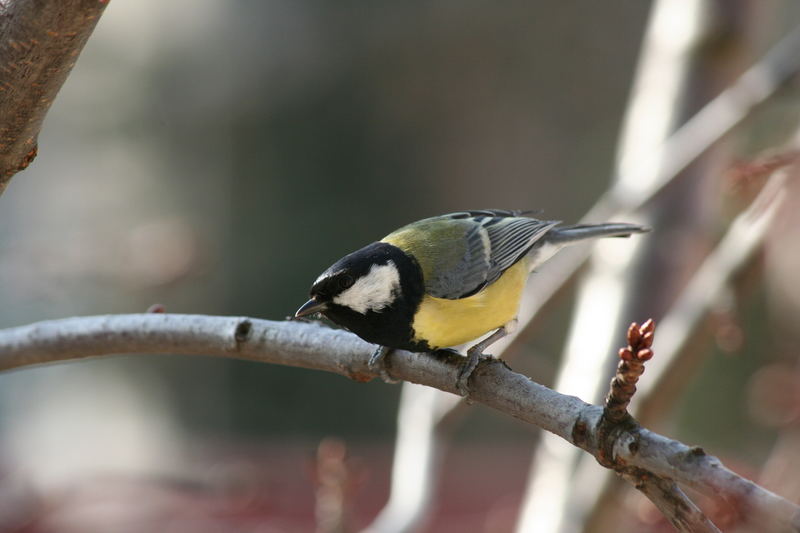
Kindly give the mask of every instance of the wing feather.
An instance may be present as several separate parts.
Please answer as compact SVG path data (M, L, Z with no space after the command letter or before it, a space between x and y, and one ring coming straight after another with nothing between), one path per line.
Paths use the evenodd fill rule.
M469 224L465 237L466 242L463 255L454 265L450 263L449 268L434 269L425 279L426 291L433 296L448 299L458 299L471 296L498 279L502 273L522 258L532 246L554 226L559 223L555 221L546 221L520 216L523 212L502 210L479 210L454 213L440 217L463 221Z

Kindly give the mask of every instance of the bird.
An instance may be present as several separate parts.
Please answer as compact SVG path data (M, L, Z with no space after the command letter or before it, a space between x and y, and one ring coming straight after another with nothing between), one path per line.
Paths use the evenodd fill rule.
M386 354L396 349L418 352L447 351L490 334L467 350L467 358L459 372L455 386L462 396L469 396L469 379L482 358L487 347L512 332L516 324L521 297L529 274L566 245L601 237L625 237L650 230L638 224L614 223L562 225L560 221L542 220L528 216L532 211L487 209L461 211L419 220L395 230L382 239L344 256L320 274L312 284L309 300L296 311L295 319L319 313L377 347L368 364L387 378L383 365Z

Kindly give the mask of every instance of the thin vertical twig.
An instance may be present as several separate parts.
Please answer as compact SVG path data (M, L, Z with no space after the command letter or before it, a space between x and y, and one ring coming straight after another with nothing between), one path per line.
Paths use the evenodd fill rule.
M654 339L655 323L650 319L640 326L634 323L629 327L627 335L628 343L627 347L620 349L619 354L620 361L615 375L611 382L610 389L605 401L604 418L612 423L620 423L628 414L628 407L633 396L637 389L636 385L644 370L644 363L652 358L653 352L651 348Z
M645 364L653 358L652 346L655 336L655 323L651 318L641 325L633 323L629 326L626 337L627 346L618 351L619 360L616 373L611 382L604 404L603 413L596 427L599 442L614 442L613 433L638 425L627 410L636 391L636 385L644 372ZM596 458L602 465L614 470L622 479L628 482L648 498L674 526L679 531L695 533L719 533L718 529L711 521L678 486L672 479L654 474L644 469L618 464L611 448L601 446ZM617 513L617 519L621 520L626 513Z

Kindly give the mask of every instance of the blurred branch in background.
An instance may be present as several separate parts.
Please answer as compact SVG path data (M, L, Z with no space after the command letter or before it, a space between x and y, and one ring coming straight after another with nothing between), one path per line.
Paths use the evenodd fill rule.
M742 75L718 96L712 100L667 138L659 151L663 154L664 165L660 169L656 178L649 181L650 185L635 192L613 186L589 211L582 221L595 222L621 216L642 210L690 165L751 114L756 107L762 103L800 72L800 25L782 39L759 61ZM520 314L520 327L517 334L499 342L512 343L515 339L524 340L525 322L533 319L540 308L578 269L592 251L581 247L574 247L562 251L550 261L548 267L526 285L527 306L524 301ZM635 172L630 181L637 182Z
M348 457L347 448L343 441L333 438L325 438L319 445L312 475L316 486L315 497L315 509L316 533L345 533L353 529L348 525L351 518L348 513L354 491L363 480L364 474Z
M614 191L627 189L635 195L644 190L657 190L661 182L659 174L665 157L665 141L680 122L680 108L684 100L690 72L689 65L714 27L708 8L710 1L698 0L677 3L662 0L654 2L641 48L638 66L621 134L609 197L615 198ZM614 354L612 333L626 318L636 316L637 296L653 300L646 312L661 319L658 307L684 269L692 267L691 261L677 269L666 269L667 279L642 291L652 279L664 274L662 265L654 265L657 271L645 270L646 263L654 264L649 256L658 255L660 249L642 242L632 243L623 248L616 243L599 243L580 282L569 335L566 341L554 389L597 403L602 393ZM527 489L517 529L521 532L535 531L544 533L575 532L583 530L592 507L602 490L606 474L592 463L585 464L581 453L544 434L534 452ZM664 237L672 233L660 223L665 218L647 210L637 221L655 228L658 246L663 246ZM673 225L690 226L697 222L696 211L687 206L682 209L687 216L672 218ZM683 200L674 193L657 197L652 203L658 208ZM675 239L679 244L689 236L702 239L702 232L687 232ZM690 187L696 188L699 178Z
M13 175L26 168L36 156L38 135L47 112L66 79L109 0L7 0L0 3L0 71L2 75L0 86L0 172L0 194L2 194Z
M424 523L435 499L435 482L444 454L443 448L454 425L442 423L442 419L462 398L435 389L410 383L403 383L398 408L397 425L399 429L395 445L390 484L390 499L373 521L364 531L378 533L389 531L415 531Z
M723 137L750 115L754 108L771 96L800 70L800 28L795 28L756 63L658 146L645 150L637 143L638 156L625 156L621 150L618 172L622 175L582 220L592 222L628 216L658 197L672 181ZM405 495L420 490L428 492L437 481L442 465L434 461L438 454L424 454L425 461L409 461L401 460L413 456L404 448L431 449L443 447L438 439L447 438L448 431L435 427L439 416L415 419L414 425L398 424L394 472L401 472L405 482L393 480L387 509L403 509L403 513L391 513L394 521L388 521L386 513L382 513L372 527L381 532L398 532L413 531L433 503L430 499L415 499L419 506L414 507L404 500ZM548 265L529 280L520 312L520 327L515 334L498 342L495 354L513 358L519 341L524 341L539 312L570 279L592 251L582 246L563 250ZM664 89L664 55L667 51L652 44L660 65L654 66L643 56L641 91L633 95L628 121L640 120L647 131L631 131L628 135L632 142L642 136L650 142L656 141L660 135L653 121L660 116L662 129L670 127L670 101L662 113L654 113L651 92L672 98ZM457 397L434 394L427 399L432 410L445 413L462 404ZM411 392L403 391L399 409L418 403ZM659 41L672 39L671 26L658 28ZM559 485L548 475L547 494L555 494ZM677 20L662 14L662 25L668 26ZM677 43L682 48L693 44L689 37ZM664 5L660 9L680 9L680 4ZM553 516L553 506L546 506L549 518ZM688 67L675 65L676 74ZM563 485L563 491L571 491L569 485ZM680 56L684 51L671 52ZM398 420L407 418L400 413Z
M759 476L759 481L787 496L793 501L800 501L800 454L800 357L796 313L798 308L800 289L797 282L797 276L800 253L796 246L800 229L800 161L795 166L787 184L787 198L768 236L765 253L764 276L771 293L773 324L770 334L771 339L776 341L773 351L774 358L752 375L747 386L747 407L752 417L760 422L765 429L777 431L777 437L771 445ZM771 166L782 154L771 154L744 173L745 186L752 180L753 170ZM800 128L789 145L800 148ZM800 159L800 153L796 150L792 155ZM761 179L760 173L756 173L756 178Z
M713 127L683 128L672 146L664 142L680 124L692 119L691 114L730 84L746 63L756 7L750 2L720 2L716 0L695 0L677 3L661 0L653 4L618 150L611 195L635 196L670 182L670 188L652 200L638 222L653 226L657 237L622 248L600 243L582 281L555 389L595 402L602 393L607 369L614 357L612 340L607 336L632 317L645 313L660 319L673 297L700 262L702 252L709 247L710 227L715 209L711 197L713 176L720 175L720 112L713 112ZM546 435L533 460L528 496L519 531L568 532L594 528L603 532L619 521L613 510L621 506L619 481ZM564 480L555 484L565 489L558 495L549 489L554 479ZM702 112L727 99L719 97ZM753 86L742 94L758 94ZM743 117L742 109L735 109L733 116Z
M115 353L175 353L191 355L204 354L253 360L330 371L362 381L378 377L368 368L372 347L349 333L310 324L200 315L145 314L141 315L112 315L48 321L0 331L0 368L6 369ZM712 498L720 498L741 507L748 523L755 524L764 532L800 531L800 507L735 474L699 448L692 448L642 428L630 417L613 415L614 409L590 405L575 397L560 394L516 373L499 361L488 361L477 369L470 396L473 400L552 432L593 455L602 465L639 478L638 470L694 489ZM452 392L462 363L460 356L441 357L398 351L391 354L391 376ZM652 323L629 328L628 348L621 351L620 373L625 377L630 360L635 359L642 363L651 357ZM340 449L332 454L337 458L332 486L342 488L341 461L344 451ZM661 485L658 498L673 499L680 496ZM335 529L341 524L342 517L337 512L330 525ZM610 398L614 398L617 390L613 387ZM695 515L688 523L697 523Z
M751 263L765 243L776 214L783 204L786 196L786 182L789 176L795 179L799 178L797 164L794 160L788 167L774 170L771 177L748 208L737 217L714 250L708 255L670 307L660 326L661 335L657 347L660 357L649 366L648 380L640 389L638 406L635 410L637 418L645 423L659 419L685 386L687 377L703 362L703 353L690 349L695 333L730 287L731 283L740 272Z

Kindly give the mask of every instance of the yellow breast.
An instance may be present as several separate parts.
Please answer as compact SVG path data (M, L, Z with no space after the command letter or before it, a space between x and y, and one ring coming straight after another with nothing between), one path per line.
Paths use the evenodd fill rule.
M443 299L425 295L413 321L414 341L426 341L431 348L441 348L459 345L475 339L506 324L517 316L521 296L528 274L527 261L523 259L505 271L499 279L476 294L469 297L455 300Z

